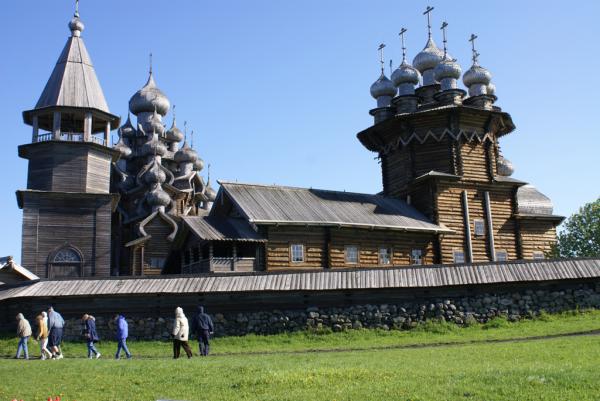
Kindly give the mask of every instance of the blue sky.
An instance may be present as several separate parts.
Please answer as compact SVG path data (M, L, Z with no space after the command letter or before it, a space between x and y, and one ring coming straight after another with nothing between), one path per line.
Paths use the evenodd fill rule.
M466 71L470 64L469 35L473 32L479 36L480 63L492 72L499 100L497 104L511 114L518 130L501 140L502 151L516 166L514 177L533 183L554 201L556 214L568 215L600 195L597 161L600 139L595 117L600 111L600 54L598 50L600 2L528 1L411 1L241 1L212 2L192 0L157 1L141 0L81 0L80 13L86 28L83 34L112 113L125 116L129 97L146 82L149 52L153 53L156 82L177 107L178 121L186 120L195 133L195 146L202 158L212 165L211 178L375 193L381 190L380 168L372 153L363 148L354 135L373 123L368 111L375 106L368 89L378 75L377 44L387 42L386 55L397 65L401 57L398 31L406 26L409 59L425 46L426 22L422 12L428 4L436 7L432 18L435 41L441 46L440 22L448 21L449 50ZM0 22L3 52L0 68L3 162L2 173L0 255L20 256L21 212L16 205L15 191L26 187L27 162L17 157L17 145L29 142L32 130L22 123L21 111L33 108L69 35L67 24L73 12L73 0L4 1Z

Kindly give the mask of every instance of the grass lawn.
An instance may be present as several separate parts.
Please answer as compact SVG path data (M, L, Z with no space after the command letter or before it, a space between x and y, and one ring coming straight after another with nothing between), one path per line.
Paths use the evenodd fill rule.
M498 320L483 326L479 325L461 329L449 325L433 324L408 332L353 331L333 334L296 333L288 335L235 337L216 339L213 343L215 355L208 358L170 360L171 343L147 342L132 342L130 347L136 359L115 361L108 358L114 350L113 343L101 343L99 347L106 357L92 361L82 358L85 353L83 344L65 344L66 359L56 361L18 361L6 359L0 361L0 400L46 400L48 396L63 394L62 400L155 400L162 397L183 400L528 400L600 400L600 336L581 336L499 343L477 342L493 339L510 339L600 329L600 311L544 317L538 320L516 323ZM0 354L12 357L17 341L5 339L0 341ZM433 347L393 348L399 346L454 343L466 343ZM331 349L339 352L323 352Z

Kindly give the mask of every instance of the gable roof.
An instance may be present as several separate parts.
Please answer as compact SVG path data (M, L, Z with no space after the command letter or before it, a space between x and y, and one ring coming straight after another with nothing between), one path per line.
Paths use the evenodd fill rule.
M246 220L216 216L208 216L186 216L181 218L184 224L198 237L204 240L225 241L237 241L260 242L266 242L266 240L255 231Z
M2 284L4 279L3 276L11 276L15 277L17 281L34 280L39 280L40 278L36 275L31 272L27 269L21 266L13 261L12 257L9 256L5 257L0 257L0 285Z
M59 106L90 108L109 113L109 109L89 55L83 41L80 37L71 36L68 40L40 97L35 107L37 109L48 107Z
M413 207L403 201L378 195L280 186L271 186L218 181L221 187L219 196L223 196L223 192L229 196L242 214L252 223L263 224L313 225L398 230L402 231L417 231L437 233L451 232L451 230L434 224Z

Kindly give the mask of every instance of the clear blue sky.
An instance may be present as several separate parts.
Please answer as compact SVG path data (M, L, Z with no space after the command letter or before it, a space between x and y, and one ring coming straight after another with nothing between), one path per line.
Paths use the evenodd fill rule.
M470 64L469 34L479 34L480 63L492 72L501 108L511 113L518 130L500 141L504 153L516 166L514 177L533 183L554 201L556 214L568 215L600 195L599 161L600 135L598 124L600 85L600 23L600 1L411 1L226 1L81 0L80 13L86 28L83 34L112 113L125 116L129 97L146 82L149 52L153 52L156 82L177 107L178 121L186 120L196 133L195 147L206 162L212 164L212 178L244 182L271 183L375 193L381 190L380 169L374 154L363 148L354 135L373 123L367 111L375 106L368 87L378 76L377 44L388 43L386 57L400 62L399 29L408 28L407 43L410 60L426 44L426 24L422 12L428 4L435 6L433 18L435 41L441 46L440 24L445 19L449 24L449 51L466 70ZM3 1L0 23L2 54L0 65L3 163L2 171L0 255L13 255L20 261L21 212L16 205L15 190L26 188L26 162L17 156L17 145L30 142L31 130L22 123L21 112L34 106L69 35L67 24L72 15L74 1L66 0Z

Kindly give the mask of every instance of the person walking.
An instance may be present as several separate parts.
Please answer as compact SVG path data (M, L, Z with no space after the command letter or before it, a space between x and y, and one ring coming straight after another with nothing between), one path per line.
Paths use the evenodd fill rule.
M48 344L52 353L52 359L62 359L63 355L60 346L62 342L63 335L63 331L65 323L63 318L59 313L54 310L53 306L48 307L48 323L49 339Z
M29 338L32 334L32 330L28 320L25 319L23 314L19 313L16 317L17 322L17 334L19 338L18 346L16 355L14 359L20 359L22 351L24 354L24 359L29 359L28 346L28 342Z
M177 307L175 311L175 322L172 334L173 336L173 344L174 360L180 357L180 350L182 346L189 360L192 356L192 352L190 348L188 343L189 331L189 327L188 320L185 316L182 307Z
M92 315L84 314L82 318L83 328L83 335L87 345L88 353L88 358L91 359L95 358L98 359L101 355L96 348L94 344L95 342L99 341L99 339L96 328L95 319Z
M192 326L193 332L197 335L199 343L199 351L200 355L205 356L209 355L210 346L209 341L210 337L214 332L214 326L212 320L210 316L204 312L203 306L198 306L197 313L194 317L192 322Z
M115 359L120 359L121 350L125 352L127 359L131 359L132 356L127 346L126 341L128 337L128 323L123 315L118 314L114 316L114 321L116 324L116 338L118 342L117 350L115 355Z
M48 339L48 334L47 319L45 320L43 314L46 312L42 312L42 314L38 315L36 318L38 329L36 339L38 342L40 347L41 361L52 357L51 352L47 349Z

